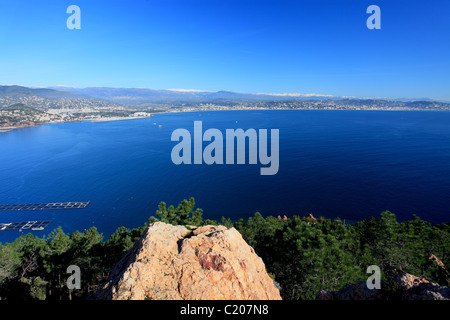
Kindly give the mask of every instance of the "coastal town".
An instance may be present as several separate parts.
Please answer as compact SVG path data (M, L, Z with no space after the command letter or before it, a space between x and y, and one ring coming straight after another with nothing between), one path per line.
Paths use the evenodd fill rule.
M144 118L151 117L153 113L140 109L128 108L105 101L97 99L79 98L48 99L37 96L0 97L0 133L10 131L16 129L36 126L48 123L56 123L82 121L107 121L129 119Z
M228 98L230 99L206 99L198 101L166 100L138 103L132 103L134 96L128 96L126 102L116 103L117 98L108 99L83 96L60 91L44 89L40 91L20 86L8 87L4 86L0 96L0 132L5 132L19 128L31 127L43 124L80 121L90 121L94 122L122 120L151 117L154 113L167 112L215 111L226 110L372 110L395 111L443 111L450 110L450 103L441 102L432 100L418 101L408 101L377 99L342 98L336 99L329 98L302 100L267 100Z
M67 122L84 121L89 120L93 122L123 120L129 119L146 118L153 116L150 112L133 111L113 112L107 109L90 108L76 109L50 109L44 112L21 104L15 104L5 108L0 108L0 132L5 132L21 128L32 127L47 123L56 123Z
M171 112L183 112L207 110L209 111L230 110L361 110L394 111L441 111L450 110L450 104L441 102L429 101L413 101L409 102L399 101L393 101L370 99L347 99L331 100L300 101L251 101L241 102L237 101L227 102L213 102L185 104L178 106L171 107Z

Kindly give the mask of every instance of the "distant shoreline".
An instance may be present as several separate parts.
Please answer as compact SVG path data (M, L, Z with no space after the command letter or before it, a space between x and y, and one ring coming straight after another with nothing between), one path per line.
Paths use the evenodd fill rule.
M98 118L82 120L83 121L88 121L94 123L103 122L120 121L125 120L129 120L142 119L154 117L152 113L150 116L131 117L110 117Z
M28 128L38 127L45 124L61 123L80 122L86 121L94 123L118 121L140 119L149 118L153 116L153 113L151 116L133 117L112 117L98 118L88 119L69 121L48 122L44 123L39 123L34 125L24 126L18 126L0 127L0 134L3 133L9 132L14 130Z
M0 133L4 133L19 129L31 128L39 126L43 124L34 124L36 125L20 126L16 126L4 127L0 127Z
M277 109L271 108L262 108L258 109L252 108L220 109L199 109L201 108L193 110L171 110L153 113L149 116L129 117L103 117L88 119L69 121L64 121L40 123L34 125L22 126L18 126L0 127L0 134L8 132L19 129L38 127L45 124L60 123L81 122L85 122L85 121L93 123L110 122L116 121L131 120L150 118L157 114L185 113L198 112L202 112L233 111L309 111L378 111L386 111L397 112L401 111L406 112L449 112L449 110L437 110L415 109L340 109L336 108L330 109L314 109L300 108L296 109L282 108Z

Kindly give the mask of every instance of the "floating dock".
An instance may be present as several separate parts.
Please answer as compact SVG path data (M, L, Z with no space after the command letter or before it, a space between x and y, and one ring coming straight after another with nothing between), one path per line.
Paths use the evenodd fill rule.
M28 221L24 222L18 222L4 223L0 223L0 231L10 231L17 230L21 231L24 230L41 231L51 223L53 221Z
M83 209L89 205L90 201L86 202L63 202L49 203L27 204L0 204L0 211L23 211L46 210L69 209Z

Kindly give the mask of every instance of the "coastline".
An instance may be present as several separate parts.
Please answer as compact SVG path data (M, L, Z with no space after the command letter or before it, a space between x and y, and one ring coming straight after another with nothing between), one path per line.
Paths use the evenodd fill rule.
M0 127L0 134L3 133L9 132L14 130L28 128L38 127L39 126L43 124L34 124L36 125L28 126L16 126L4 127Z
M103 122L120 121L127 120L131 120L149 118L153 117L153 114L152 113L150 116L131 117L103 117L90 119L82 120L83 121L89 121L93 123Z
M154 113L149 116L129 117L101 117L89 119L84 119L69 121L63 121L39 123L31 126L18 126L0 127L0 134L19 129L37 127L43 125L43 124L60 123L77 122L88 121L92 123L111 122L116 121L132 120L150 118L157 114L186 113L194 112L221 111L296 111L300 110L303 111L307 110L312 111L375 111L409 112L447 112L450 110L438 110L416 109L402 109L404 108L396 109L341 109L337 108L327 109L319 109L299 108L295 109L285 108L237 108L215 109L200 109L184 110L170 110Z
M48 122L36 124L31 126L18 126L0 127L0 134L8 132L19 129L30 128L38 127L45 124L60 123L78 122L87 121L94 123L103 122L117 121L138 119L149 118L153 116L153 114L149 115L151 116L133 117L110 117L100 118L88 119L69 121Z

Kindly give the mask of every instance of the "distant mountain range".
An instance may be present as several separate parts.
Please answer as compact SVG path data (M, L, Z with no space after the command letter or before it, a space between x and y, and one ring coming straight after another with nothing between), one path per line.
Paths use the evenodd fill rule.
M276 93L243 93L228 91L219 91L215 92L211 91L180 89L166 89L162 90L145 88L123 88L101 87L94 87L80 88L65 86L56 86L46 88L88 97L111 100L117 103L136 104L148 102L169 101L183 101L196 102L212 100L272 101L297 100L303 101L324 100L358 99L363 100L370 99L377 100L408 101L432 101L449 103L450 101L440 101L428 98L419 98L415 99L409 98L363 98L315 94L286 93L282 94Z
M82 96L70 92L48 88L33 88L15 85L10 86L0 86L0 108L4 109L9 106L20 104L40 110L57 109L67 109L100 108L118 108L120 106L108 100Z
M248 103L261 101L296 101L300 102L305 101L364 101L368 102L379 101L392 101L409 103L414 101L443 103L448 103L448 101L438 101L427 98L416 99L384 98L360 98L328 95L287 93L286 94L268 93L242 93L227 91L216 91L218 92L196 90L178 89L168 89L162 90L143 88L127 88L95 87L79 88L67 86L56 86L44 88L33 88L15 85L10 86L0 86L0 98L5 97L14 98L32 96L53 100L66 99L84 99L101 100L106 102L128 106L141 106L162 104L203 103L219 103L223 101L234 103Z
M57 99L66 97L71 98L75 96L71 93L49 88L32 88L15 85L10 86L0 86L0 96L14 97L27 96L37 96L45 98L53 99Z
M261 94L242 93L227 91L220 91L214 92L197 90L175 89L166 89L162 90L143 88L122 88L100 87L77 88L73 87L55 86L47 89L60 90L82 96L110 100L117 103L128 104L136 104L174 101L183 102L207 102L213 100L255 101L279 100L306 99L321 99L326 96L312 95L283 95ZM327 96L328 99L333 98L332 96Z

